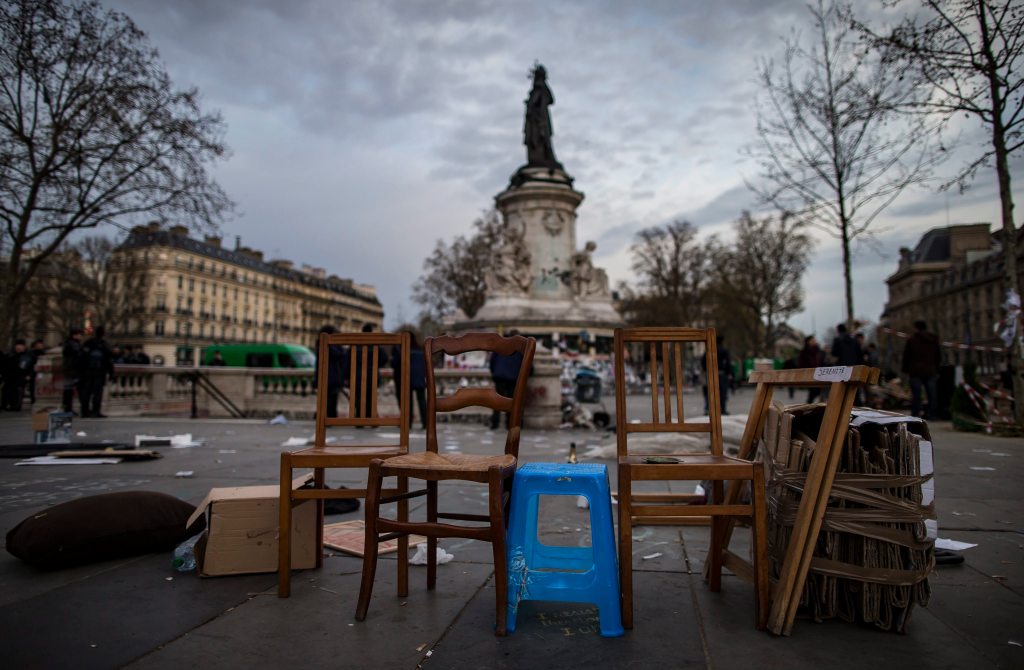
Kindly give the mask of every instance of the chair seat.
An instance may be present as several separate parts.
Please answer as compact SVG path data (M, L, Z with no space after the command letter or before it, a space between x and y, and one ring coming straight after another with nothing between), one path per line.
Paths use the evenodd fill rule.
M432 470L456 473L470 473L485 474L491 466L497 466L503 470L515 469L517 462L516 457L510 454L490 455L460 454L444 454L427 451L402 455L387 459L383 466L386 469L402 468L403 469L428 471Z
M684 465L688 467L698 467L702 466L713 467L730 467L751 469L751 461L745 460L725 455L718 455L705 453L693 454L682 453L660 454L638 454L634 453L618 459L619 464L640 465L645 465L653 467L663 467L670 468L677 465ZM677 459L679 463L647 463L646 458L670 458Z
M407 448L397 445L331 445L322 447L314 446L290 453L293 458L310 455L321 456L353 456L384 457L402 454Z

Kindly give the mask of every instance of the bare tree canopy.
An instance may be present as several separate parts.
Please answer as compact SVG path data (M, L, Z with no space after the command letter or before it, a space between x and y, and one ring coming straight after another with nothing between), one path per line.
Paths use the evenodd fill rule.
M639 280L640 292L625 291L624 311L633 323L648 325L698 325L706 319L704 307L704 292L709 280L710 247L696 239L697 228L686 220L678 220L662 226L657 226L641 230L631 248L632 268Z
M221 116L200 111L197 90L176 90L144 33L124 14L105 11L91 0L14 0L0 4L0 221L7 266L2 285L2 323L8 329L17 328L20 296L38 267L74 231L135 219L166 218L200 227L215 225L232 204L208 172L212 162L226 155Z
M476 232L469 238L459 236L449 245L439 239L432 253L424 261L424 271L414 287L413 298L422 308L421 319L438 322L460 310L471 319L484 304L487 290L486 275L493 265L502 226L501 216L492 208L474 222Z
M1020 295L1017 261L1018 237L1013 215L1012 181L1008 158L1024 144L1024 8L1019 0L921 0L922 10L905 19L889 32L882 34L863 24L857 24L862 33L871 38L871 45L885 50L892 61L908 66L929 95L911 108L926 114L938 113L948 121L961 114L980 120L990 134L985 148L961 169L954 180L963 188L975 177L979 168L994 162L999 186L1006 288ZM1024 383L1018 362L1013 384L1015 398L1024 398ZM1011 347L1011 361L1021 361L1021 342L1018 336ZM1024 426L1024 401L1015 403L1016 421Z
M841 240L847 321L854 321L851 241L868 234L875 219L904 189L925 179L934 157L926 150L931 130L923 117L897 119L897 109L920 94L902 75L902 67L881 51L869 48L852 27L849 7L821 0L809 7L814 31L805 40L795 33L784 40L785 48L780 62L761 61L758 74L764 91L758 106L758 139L750 151L759 163L762 180L750 186L765 200L783 211L795 212L802 220Z
M733 246L719 248L712 265L714 281L712 291L716 303L740 317L734 321L742 332L730 334L732 341L757 355L772 355L779 326L803 308L803 276L808 266L813 244L805 225L786 212L777 217L755 218L745 211L734 225L736 236Z

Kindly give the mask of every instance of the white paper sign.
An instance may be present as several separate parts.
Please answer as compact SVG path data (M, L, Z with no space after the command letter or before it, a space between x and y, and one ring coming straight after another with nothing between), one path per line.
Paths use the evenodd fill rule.
M819 367L815 368L813 377L815 381L828 382L844 382L850 380L852 372L852 366L832 366L828 367Z

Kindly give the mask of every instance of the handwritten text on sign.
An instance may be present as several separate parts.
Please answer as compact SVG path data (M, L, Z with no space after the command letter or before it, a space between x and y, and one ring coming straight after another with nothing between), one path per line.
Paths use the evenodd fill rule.
M815 368L813 377L816 381L827 382L844 382L850 380L852 372L852 366L832 366L828 367L821 367Z

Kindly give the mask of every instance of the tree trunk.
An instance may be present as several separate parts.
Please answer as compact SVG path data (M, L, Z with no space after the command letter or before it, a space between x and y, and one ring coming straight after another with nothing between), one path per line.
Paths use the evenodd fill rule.
M852 329L854 317L852 278L852 263L850 250L849 225L847 221L843 217L842 224L842 236L841 240L845 295L846 317L845 321L847 327Z
M1013 204L1011 184L1011 175L1008 164L1005 130L1002 114L1005 102L997 65L992 49L992 37L987 23L984 4L980 1L977 6L979 27L982 33L987 78L990 91L992 114L992 143L994 150L997 176L1000 195L1005 277L1006 288L1020 298L1020 283L1017 268L1017 254L1018 244L1016 227L1013 218ZM1014 338L1011 344L1008 364L1011 372L1014 400L1014 420L1019 425L1024 425L1024 379L1021 375L1021 320L1018 312Z

